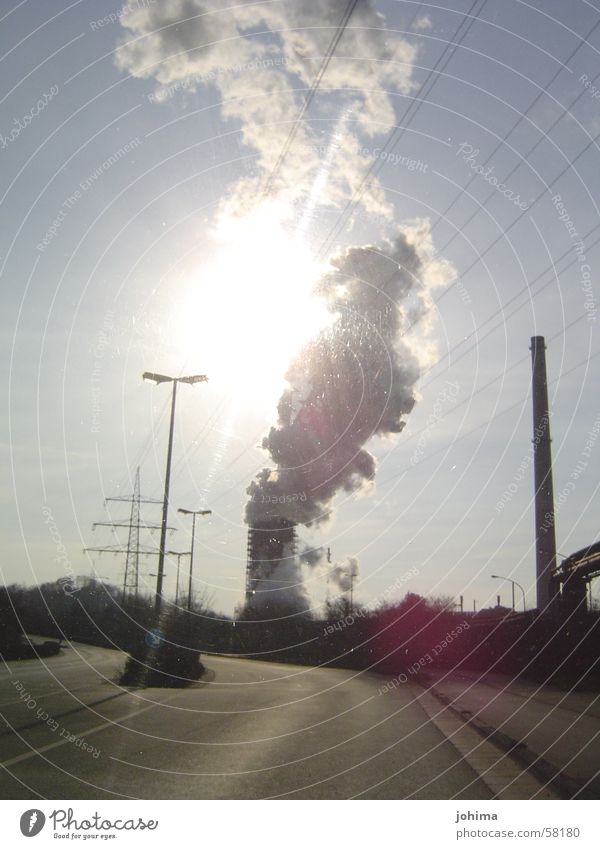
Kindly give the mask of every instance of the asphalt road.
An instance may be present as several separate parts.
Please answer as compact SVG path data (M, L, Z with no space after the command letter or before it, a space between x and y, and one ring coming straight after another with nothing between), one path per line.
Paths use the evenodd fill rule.
M230 658L204 658L208 671L201 682L184 690L124 690L115 683L125 657L118 652L74 644L55 659L14 662L0 671L0 713L4 721L0 733L0 798L65 799L171 798L176 799L343 798L490 799L490 789L420 706L409 687L400 687L379 695L385 677L336 669L315 669Z

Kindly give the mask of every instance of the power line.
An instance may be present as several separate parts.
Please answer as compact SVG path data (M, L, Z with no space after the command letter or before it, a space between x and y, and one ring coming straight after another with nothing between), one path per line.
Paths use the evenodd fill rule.
M281 167L290 149L302 122L331 61L350 19L357 5L358 0L350 0L336 31L327 49L320 67L308 91L304 102L287 138L269 177L263 193L263 197L268 196L272 189L276 173ZM419 14L423 4L421 2L408 25L408 30L412 26Z
M551 78L545 85L543 90L539 91L527 108L517 119L487 157L484 162L482 168L488 163L518 127L525 117L535 106L571 60L600 25L599 19L584 37L580 39L579 43L566 58ZM542 142L560 121L564 116L565 112L561 112L551 125L503 179L505 183L521 165ZM432 229L439 224L473 182L477 179L477 174L472 174L465 184L446 208L438 217L432 226ZM569 113L578 100L586 93L584 89L572 102L568 108ZM456 236L454 235L439 251L444 251ZM495 196L495 189L483 203L484 207L490 199ZM463 224L462 229L467 226L477 212Z
M330 246L332 241L340 231L340 226L347 211L358 203L360 196L356 198L357 192L361 191L362 187L366 184L372 173L379 170L383 167L383 162L375 162L367 172L358 190L348 202L338 219L338 223L334 227L332 231L325 241L321 250L322 252ZM486 161L486 164L494 154L506 141L523 118L535 105L548 88L557 77L562 69L560 67L546 85L544 91L539 93L529 105L525 113L522 114L517 121L505 134ZM477 260L468 267L466 271L463 271L461 276L443 291L438 298L434 300L434 305L437 305L445 295L457 285L462 276L464 277L482 257L486 255L503 236L518 222L524 213L521 214L511 224L492 244L488 246L484 253L479 255ZM548 134L564 116L564 111L555 120L549 129L530 149L524 158L523 157L504 179L508 179L537 147ZM440 250L440 252L446 250L449 245L456 239L461 231L487 204L491 198L496 194L493 191L484 202L472 214L460 230L456 231ZM476 175L472 175L465 185L460 189L455 197L444 213L440 214L433 226L436 226L445 216L448 211L466 190ZM599 20L592 27L566 59L564 64L574 56L596 29L600 24ZM587 151L592 143L595 143L596 139L594 139L581 151L573 161L568 163L567 167L549 184L548 188L561 178L566 171ZM390 142L394 135L400 128L396 127L382 148L385 150ZM578 101L583 96L584 92L581 92L571 103L568 109L571 110ZM417 110L416 109L404 128L401 128L401 132L394 144L395 145L414 116ZM531 206L535 205L545 192L545 188L533 202ZM469 27L473 24L475 18L479 16L482 10L482 6L471 21ZM461 34L461 38L455 47L462 42L468 31ZM408 113L410 105L400 120L403 122ZM448 63L450 56L439 72L442 73ZM410 329L422 319L422 315L412 324ZM427 82L427 78L417 96L419 97L424 86ZM427 77L429 77L436 70L437 64ZM452 40L456 39L459 27ZM427 93L428 95L434 85L432 85ZM469 11L469 15L473 9L473 5ZM600 74L598 74L595 79L599 78ZM589 236L593 230L590 230Z
M527 285L513 295L510 299L487 318L465 338L467 339L477 334L477 332L501 313L519 297L530 290L530 286L543 278L546 273L555 271L555 265L573 251L569 248L553 263L548 266L534 278L531 284ZM254 444L259 433L221 472L215 480L219 480L227 470L237 462ZM422 373L427 374L455 350L465 342L464 338ZM245 475L222 493L212 498L213 502L217 501L234 490L249 477ZM565 332L572 326L585 317L585 315L581 315L551 338L553 339ZM537 297L549 285L556 279L554 273L550 278L532 297ZM494 332L500 325L495 325L484 337L476 339L478 344ZM453 365L478 346L474 345L463 352ZM592 233L600 228L600 223L589 230L583 238L587 239ZM501 375L493 378L483 387L477 390L477 394L498 379ZM576 257L562 269L561 274L577 262ZM510 312L509 318L516 314L527 302ZM600 242L600 234L595 241L588 247L588 251ZM523 361L526 357L509 367L509 371ZM421 388L428 385L433 381L427 381ZM408 439L412 438L412 434Z
M326 52L320 67L309 89L304 102L287 138L275 164L267 180L263 194L263 198L269 195L272 189L275 177L289 151L300 126L334 54L349 21L357 5L358 0L350 0L345 9L339 24Z
M525 355L497 375L490 379L483 385L462 401L457 404L445 414L438 417L436 421L440 421L448 416L480 394L511 371L521 365L529 359L529 355ZM563 335L570 329L585 318L587 318L587 314L584 313L573 320L559 331L548 338L548 342L551 342ZM402 443L405 444L424 431L428 429L426 425L425 427L409 435Z
M600 132L596 137L592 139L566 167L548 184L544 187L540 193L532 202L528 209L521 212L477 257L457 278L454 282L447 287L433 302L434 307L460 282L462 278L472 270L495 246L546 193L577 161L591 146L595 145L600 136ZM406 335L418 324L423 320L425 314L420 314L403 333L402 335ZM586 238L597 229L600 225L596 225L582 238ZM572 263L566 267L571 267ZM593 243L597 244L598 240ZM448 242L445 247L450 243Z
M469 32L486 4L488 0L474 0L468 12L464 14L450 41L446 45L439 57L405 110L402 116L389 134L381 149L389 152L393 151L424 102L424 98L428 96L452 58L455 52ZM333 241L339 234L346 218L359 203L369 181L384 165L383 159L379 159L371 164L358 187L353 193L351 198L347 201L331 231L322 244L318 254L319 258L325 256L330 249ZM479 3L479 7L474 15L472 12Z
M556 280L556 272L532 295L530 287L543 277L549 271L555 272L554 262L541 272L531 283L523 287L466 336L453 346L441 357L422 372L422 376L431 372L434 368L467 340L477 335L480 330L497 316L505 311L507 307L523 294L529 292L532 299L537 297ZM458 362L500 327L505 321L495 324L483 337L477 336L477 343L461 353L454 363ZM579 260L576 255L562 270L559 274L563 274ZM511 312L506 318L510 318L519 312L529 301L525 301ZM572 248L568 248L555 263L559 263L566 256L572 253ZM600 242L600 234L587 248L588 252ZM600 229L600 223L588 232L583 238L587 238L596 230ZM427 386L432 382L431 380L421 384L421 389Z
M298 116L282 150L275 166L269 178L266 191L270 189L272 182L277 171L290 148L295 135L320 83L327 68L331 60L333 54L342 36L344 30L356 6L356 2L350 2L346 8L344 15L332 40L320 69L308 93L302 108ZM468 13L464 14L462 20L453 37L452 41L447 44L445 49L437 61L433 69L429 72L416 98L420 96L422 92L427 96L432 89L440 75L447 66L456 49L462 42L477 18L480 14L487 0L483 0L476 14L472 17L464 32L461 33L460 38L456 40L459 32L466 22L467 16L471 16L473 10L479 0L475 0ZM385 149L391 144L395 147L422 104L422 100L420 100L404 127L395 127L385 143L383 149ZM544 92L540 92L531 103L525 113L523 113L498 144L490 156L486 161L487 162L502 145L522 120L527 113L532 109L539 100ZM342 214L342 217L348 208L352 205L357 193L362 190L374 172L382 167L382 163L374 163L365 176L353 198L348 202ZM565 174L596 140L595 138L581 151L573 161L569 163L565 169L558 175L554 179L549 185L552 185ZM484 326L503 310L529 287L524 287L521 291L512 297L507 303L486 319L482 326ZM501 235L486 249L484 253L479 255L478 261L513 227L522 216L517 217ZM594 31L600 24L598 21L564 62L569 61L581 47L584 41L591 36ZM466 190L474 178L473 175L468 182L462 187L446 211L450 209L458 199ZM226 468L229 468L248 451L254 441L253 439L249 446L241 451L239 455L230 462ZM546 88L552 84L559 74L562 69L558 69L550 81L546 84ZM446 289L434 303L437 305L441 299L453 287L451 286ZM415 99L410 104L401 120L407 117L410 110L417 100ZM437 71L437 77L425 92L425 88L436 71ZM239 481L231 488L217 497L222 497L236 487L244 478ZM550 128L550 131L564 116L562 113L554 122ZM545 192L545 188L539 196L534 200L531 206L538 202ZM444 249L457 237L458 233L455 233L453 237L445 244ZM538 291L534 297L538 294L552 282L553 278ZM543 139L539 139L530 150L530 152L537 147ZM509 176L522 164L523 160L521 160L510 173ZM582 95L580 94L572 103L569 108L572 108ZM426 373L436 366L443 358L441 358L428 369ZM547 268L535 279L538 280L546 273ZM441 220L445 213L437 217L436 225ZM463 274L467 274L475 264L474 262ZM448 356L458 346L454 346L444 357ZM587 238L597 227L591 229L584 238ZM514 315L523 305L514 310L510 315ZM570 267L575 263L574 259L563 271ZM489 199L494 196L493 192L484 203L483 208ZM194 452L199 449L197 444L192 451ZM327 237L330 239L335 237L335 233ZM567 250L558 261L559 262L568 252ZM461 358L466 355L469 351L462 353ZM477 331L477 329L470 334L472 337ZM409 330L414 326L417 322L413 322ZM600 240L600 238L593 243L592 247ZM493 332L498 327L494 327L489 333ZM227 470L225 468L219 477ZM360 198L360 194L356 201L357 203ZM212 418L216 417L217 411L215 413ZM189 462L190 454L186 461ZM438 70L439 65L443 66ZM458 344L463 344L463 340ZM472 220L473 215L469 220Z
M468 339L475 335L498 315L504 312L507 307L523 294L530 291L530 287L543 278L546 273L555 271L555 266L567 256L572 253L572 248L568 248L558 259L548 266L533 279L530 284L523 287L488 317L466 337L454 346L434 363L425 370L422 375L427 374ZM217 480L251 448L260 434L258 434L222 471L216 479ZM234 490L248 477L244 476L234 483L230 488L219 495L214 497L213 501L220 499ZM553 273L549 280L532 295L534 299L555 280L555 273ZM484 337L476 339L478 344L498 329L499 325L495 325ZM577 262L576 256L559 272L562 274ZM600 228L600 223L591 228L583 238L587 239L593 233ZM461 354L454 364L478 346L473 345ZM510 312L509 319L526 305L527 301ZM600 235L587 248L588 252L600 242ZM565 328L562 332L584 317L583 314ZM422 387L429 385L432 381L427 381Z
M424 461L432 458L454 446L458 442L466 438L505 414L522 405L527 399L525 396L517 401L468 431L455 438L450 444L443 446L430 454L426 455L419 460L419 464ZM600 355L600 350L596 353L582 360L570 369L556 377L547 384L552 385L560 380L565 378L573 372L590 362ZM411 465L383 480L378 482L379 487L417 467Z
M568 171L572 168L575 164L589 149L592 145L596 145L600 134L598 134L588 142L585 146L576 156L573 160L568 161L567 165L553 179L549 184L545 185L543 189L531 203L526 210L523 210L494 240L482 253L479 253L477 259L470 264L453 283L442 292L438 298L433 301L436 306L458 282L463 277L467 275L478 262L491 251L499 241L520 221L523 216L533 208L551 187ZM446 242L439 251L445 251L450 245L473 219L487 204L491 198L495 196L495 191L492 192L481 205L478 206L467 220ZM542 139L547 137L547 131L534 145L528 152L504 178L506 181L520 167L534 149L541 143ZM581 97L581 92L570 105L569 111ZM551 130L564 116L563 112L550 128ZM467 184L461 188L455 200L466 190ZM507 139L511 131L504 136L502 143ZM592 231L597 228L594 228L587 233L588 237ZM442 216L440 216L436 224L440 221ZM598 79L599 73L595 79ZM417 319L416 323L421 319Z
M275 177L290 149L309 107L326 72L351 17L358 3L358 0L349 0L341 19L326 51L318 71L308 91L303 104L297 116L268 179L263 193L263 197L268 195L272 188ZM176 468L176 473L187 463L200 446L196 445L180 462ZM409 25L409 28L416 19L422 4L419 5ZM249 449L250 445L239 455L240 457ZM212 418L216 418L217 410ZM198 434L194 441L198 439Z
M488 159L486 159L486 164L495 153L505 142L523 119L526 114L534 107L548 88L555 80L561 72L564 67L560 67L546 84L544 91L539 92L534 99L529 105L525 113L522 114L500 141ZM520 160L519 162L504 179L508 179L520 166L530 153L532 153L559 121L563 119L565 113L563 111L555 120L549 129L529 150L525 157ZM600 21L597 21L591 28L585 36L581 38L579 44L575 47L564 61L563 66L572 59L574 55L578 52L600 25ZM475 175L472 175L465 185L459 191L452 202L442 214L438 216L437 220L433 226L441 221L445 215L458 199L464 192L475 178ZM506 304L501 307L494 313L486 319L484 323L480 327L484 326L497 315L501 312L517 297L530 287L526 286L518 293L510 299ZM577 160L589 147L589 143L584 150L580 152L576 158L556 177L550 185L557 181ZM368 171L364 178L358 191L369 178L372 172L378 167L383 167L381 163L374 163ZM496 194L493 191L484 202L482 206L478 208L468 220L466 224L468 224L481 208L486 206L487 202ZM443 54L429 74L417 96L418 98L429 78L436 69L444 54ZM460 277L449 287L433 302L436 306L442 298L458 281ZM399 129L400 128L396 127L382 148L385 150ZM580 92L580 94L573 100L568 108L569 112L574 106L583 96L585 92ZM460 234L458 230L445 244L441 250L445 250L454 239ZM550 270L554 267L551 265L535 278L534 283L545 274L547 270ZM587 239L600 225L596 225L597 226L593 228L582 238ZM575 258L564 268L562 273L572 266L578 260ZM410 118L406 126L402 128L400 135L402 134L416 113L416 109L414 113ZM454 50L464 38L468 31L462 34L459 42L454 45ZM555 262L559 262L571 251L569 249ZM352 204L354 197L348 203L341 215L343 216L350 203ZM589 250L597 244L600 239L598 239L587 249ZM427 371L429 371L442 360L440 359L430 367ZM479 16L483 8L483 5L477 12L475 17ZM404 114L401 121L408 115L409 107ZM456 31L452 41L455 40L460 27ZM473 266L472 264L463 274L463 277ZM472 336L476 334L478 327L469 335ZM411 326L408 331L421 319L419 318ZM475 4L473 4L468 14L471 13ZM458 346L456 346L444 356L446 356ZM473 18L470 23L471 26L476 18ZM600 76L600 73L595 78L596 81ZM552 278L546 285L548 285L552 282ZM539 291L541 291L547 286L543 286ZM461 25L465 22L464 16ZM534 201L535 204L541 195ZM330 234L328 241L333 237ZM448 65L446 61L444 68ZM432 85L427 93L431 91ZM487 250L494 246L492 244ZM462 339L460 345L465 341ZM332 235L335 239L335 234ZM515 314L516 310L512 313ZM480 255L480 258L484 255Z
M270 190L276 173L292 145L294 138L319 86L351 16L357 4L356 0L351 0L347 6L334 36L331 41L319 70L308 92L303 105L297 117L268 180L265 194ZM483 9L487 0L474 0L469 12L464 15L451 41L447 43L443 52L421 86L417 98L423 93L426 97L430 93L440 74L444 71L457 48L462 42ZM391 144L393 149L416 114L422 103L422 99L417 104L404 127L395 127L385 143L383 150ZM358 190L360 192L375 170L382 167L382 163L374 163L365 176ZM180 461L180 465L188 461L200 446L196 444L188 456ZM504 137L504 142L524 117L523 114ZM416 102L416 97L406 110L402 120L408 117L410 111ZM536 104L544 92L540 92L529 106L527 112ZM452 203L455 203L471 182L473 177L460 191ZM228 468L247 452L247 447L229 464ZM562 70L558 69L550 81L546 84L546 88L553 82ZM581 48L581 42L565 61L568 61ZM584 38L587 39L600 24L596 23ZM480 6L475 15L470 16L479 1ZM469 23L458 38L460 31L465 25L469 16ZM427 87L436 71L437 75L431 84ZM503 144L501 140L491 155ZM351 199L342 213L342 216L353 200ZM448 290L446 290L435 303L439 301ZM211 418L215 417L218 411Z
M314 96L356 5L356 0L351 0L346 9L333 39L327 51L325 58L311 87L270 176L265 191L265 195L270 190L275 174L289 150L303 118ZM451 40L446 45L440 56L422 84L417 97L419 97L442 62L443 64L440 73L444 70L456 49L466 36L488 0L474 0L468 12L464 14ZM401 128L400 135L396 136L399 128L395 127L384 144L383 149L390 143L397 144L405 128ZM469 21L464 31L460 32L478 3L479 7L475 15ZM373 165L363 179L358 191L365 185L373 169ZM249 450L251 444L229 464L228 468ZM409 24L409 28L417 17L422 4L421 3ZM404 119L416 101L414 99L405 112ZM422 104L418 104L408 123L410 122ZM222 495L236 488L242 479ZM437 76L426 93L430 92L437 79Z
M530 284L526 285L486 319L466 337L454 346L422 373L427 374L469 338L476 335L478 331L491 321L519 297L530 290L530 286L542 279L547 272L554 272L556 265L572 252L572 248L569 248L554 262L537 275ZM215 480L219 480L227 470L237 462L254 444L260 433L250 441L250 442L219 474ZM246 473L242 478L238 479L232 486L212 499L214 502L224 497L233 491L248 478ZM550 278L532 297L536 297L555 280L555 273ZM555 338L586 316L581 315L550 339ZM461 354L453 364L457 362L478 346L473 345ZM494 332L500 325L495 325L484 337L476 339L478 344ZM583 238L587 239L593 233L600 228L600 223L591 228ZM577 262L577 256L560 271L561 275ZM588 248L588 253L600 240L600 234ZM516 314L527 302L510 312L509 318ZM496 381L499 377L494 377L488 384L477 391L478 393ZM514 363L508 370L512 370L519 363ZM427 381L422 388L428 385L433 381ZM523 357L519 362L523 362ZM412 434L408 439L412 438Z
M532 202L527 210L523 210L478 256L462 273L462 277L466 276L495 246L521 219L532 207L536 205L539 201L554 184L571 168L592 145L595 145L600 136L600 132L595 138L591 139L588 143L572 161L568 163L554 179L542 189L542 190ZM434 303L436 305L458 281L459 277L451 286L444 290Z
M466 399L462 401L445 414L437 419L440 421L489 387L498 380L528 359L528 354L515 362L501 373L488 380L484 385L480 387ZM552 341L565 333L580 321L587 317L585 313L576 318L558 332L548 338L548 342ZM248 476L244 475L229 488L222 493L212 498L212 504L226 496L246 480ZM585 363L600 355L600 351L580 363L551 382L552 383L561 378L565 377ZM428 427L423 427L404 439L402 444L404 445L426 430ZM524 402L521 400L487 421L493 421L494 419ZM469 435L482 427L482 424L458 438L460 439ZM257 469L253 474L256 474Z

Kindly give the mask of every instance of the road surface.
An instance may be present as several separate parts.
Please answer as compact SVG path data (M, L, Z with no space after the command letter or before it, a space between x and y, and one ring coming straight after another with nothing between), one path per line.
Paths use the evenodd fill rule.
M52 659L12 662L0 670L1 757L0 798L99 799L180 799L341 798L490 799L494 785L469 755L480 745L456 735L427 713L410 686L398 686L381 693L386 677L337 669L317 669L221 657L203 658L208 669L202 681L186 689L127 690L116 683L125 658L119 652L74 644ZM515 791L518 798L529 797L529 789Z
M600 798L600 694L589 691L567 691L499 674L479 674L467 672L445 672L441 670L427 675L427 684L458 711L527 745L530 750L547 763L548 774L563 774L574 780L594 798Z

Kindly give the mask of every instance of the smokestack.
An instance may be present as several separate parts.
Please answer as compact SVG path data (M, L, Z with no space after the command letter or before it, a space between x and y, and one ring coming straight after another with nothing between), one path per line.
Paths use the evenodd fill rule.
M532 368L533 428L535 497L536 557L536 604L540 613L548 608L552 600L552 575L556 569L556 550L550 426L550 415L548 398L544 336L531 337Z
M301 575L296 555L296 539L295 524L282 517L276 516L257 522L248 530L248 550L246 580L246 607L252 609L265 609L270 607L276 609L282 605L287 606L292 605L299 610L303 609L307 606L301 584Z

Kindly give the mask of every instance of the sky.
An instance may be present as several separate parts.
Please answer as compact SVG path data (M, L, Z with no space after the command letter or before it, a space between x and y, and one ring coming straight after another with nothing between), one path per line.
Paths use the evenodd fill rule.
M213 510L196 524L195 589L228 616L244 597L247 489L260 470L274 465L262 442L276 423L288 366L334 321L318 288L333 259L369 245L400 262L412 251L417 281L402 296L398 362L419 365L406 386L417 398L400 433L383 429L364 446L378 466L372 479L334 493L326 520L298 530L305 545L329 547L334 565L358 558L355 597L366 603L411 592L464 598L467 609L510 602L510 585L491 578L496 573L522 583L528 607L535 604L530 336L543 335L547 344L558 551L566 555L598 539L599 486L598 295L600 76L600 8L587 0L444 0L438 3L359 0L342 33L346 0L249 2L178 0L116 2L0 1L0 252L3 388L2 579L25 584L55 580L67 571L122 582L124 556L84 553L84 548L126 544L126 532L92 524L128 519L128 505L104 499L131 494L138 465L143 495L160 499L164 478L171 388L142 382L142 372L208 375L209 383L179 384L172 469L169 549L189 551L191 524L176 508ZM325 570L312 568L303 575L311 607L318 613L329 591ZM140 582L151 593L156 556L141 563ZM175 562L167 561L166 593L175 592ZM160 521L159 508L149 503L142 512L148 524ZM157 536L147 531L143 544L157 548Z

